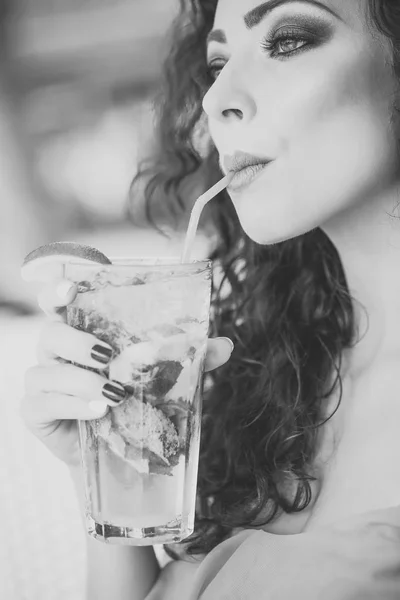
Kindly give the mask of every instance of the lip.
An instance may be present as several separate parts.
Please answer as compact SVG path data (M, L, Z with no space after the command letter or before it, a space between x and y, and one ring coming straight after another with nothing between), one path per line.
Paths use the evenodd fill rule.
M222 160L222 165L227 175L228 171L239 171L247 167L271 162L271 158L253 155L249 153L242 151L237 151L232 155L225 155Z
M235 174L227 189L229 190L236 191L245 187L251 183L265 168L271 161L269 158L256 156L242 151L237 151L231 156L225 156L222 161L223 169L226 173L233 171Z
M235 174L228 186L227 189L231 191L238 191L246 187L264 171L267 167L269 163L260 163L255 165L251 165L240 170L235 172Z

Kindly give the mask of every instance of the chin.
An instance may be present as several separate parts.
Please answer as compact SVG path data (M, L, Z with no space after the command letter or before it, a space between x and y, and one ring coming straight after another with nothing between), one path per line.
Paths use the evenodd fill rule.
M286 219L284 224L275 221L274 226L265 225L271 221L270 215L256 219L241 219L239 214L240 223L243 230L251 240L260 245L271 245L276 244L296 238L310 232L318 226L314 223L300 227L299 221L295 224ZM282 224L282 227L278 226Z
M281 235L279 236L270 231L266 231L266 227L260 227L260 222L256 223L243 223L241 220L241 225L243 230L250 239L254 242L261 245L270 245L284 241L289 238Z
M242 229L251 240L260 245L273 245L299 237L310 232L320 225L326 216L319 212L313 211L310 206L305 205L300 211L299 206L301 202L299 197L293 198L292 194L288 195L278 194L271 194L267 204L262 194L247 194L242 197L235 196L231 198L236 210Z

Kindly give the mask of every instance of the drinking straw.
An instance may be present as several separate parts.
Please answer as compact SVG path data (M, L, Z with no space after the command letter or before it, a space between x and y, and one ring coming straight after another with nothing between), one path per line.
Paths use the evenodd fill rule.
M198 226L199 221L202 211L207 203L229 185L235 173L231 171L231 172L198 198L193 206L187 231L183 251L181 257L181 263L189 262L190 256Z

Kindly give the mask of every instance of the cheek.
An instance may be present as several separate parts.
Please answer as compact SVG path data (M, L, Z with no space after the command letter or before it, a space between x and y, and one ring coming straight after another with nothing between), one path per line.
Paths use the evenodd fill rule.
M364 170L369 170L380 156L385 164L392 151L390 121L393 87L392 76L384 65L382 53L371 54L371 48L354 48L345 44L342 50L333 48L328 56L321 54L312 62L297 70L296 77L289 89L283 95L280 107L276 107L276 132L280 151L295 154L297 159L303 156L305 160L311 157L327 171L336 164L345 165L347 161L364 164ZM363 162L369 158L369 165Z
M303 224L306 230L320 225L322 221L339 210L364 199L369 195L388 185L397 174L398 150L390 122L393 93L393 81L380 56L371 57L371 51L362 53L358 48L352 57L347 48L346 57L335 54L330 63L304 61L304 68L292 69L294 76L275 81L273 101L265 95L259 105L268 107L263 113L266 149L273 147L273 154L276 158L273 172L264 180L260 179L259 186L264 185L265 194L270 198L269 212L276 215L280 232L282 226L290 229L295 221ZM254 185L252 194L257 193Z
M397 166L393 157L396 151L390 130L386 129L382 120L372 118L368 111L343 111L339 119L317 133L308 132L308 142L304 137L298 147L289 147L286 155L278 156L265 173L242 194L231 197L243 228L253 241L266 244L277 243L306 233L317 227L321 227L333 217L356 205L366 201L388 185L397 175Z
M262 244L278 243L303 234L323 225L333 217L376 194L397 176L396 149L391 130L380 115L374 113L367 107L360 107L356 110L343 106L336 114L313 129L311 125L299 139L298 145L291 137L285 153L279 155L266 172L248 188L247 192L232 198L243 228L252 240Z

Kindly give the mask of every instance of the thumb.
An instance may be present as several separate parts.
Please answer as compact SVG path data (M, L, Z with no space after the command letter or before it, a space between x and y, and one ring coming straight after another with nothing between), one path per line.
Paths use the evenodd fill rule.
M39 306L51 319L59 321L65 321L65 307L71 303L75 298L77 294L77 285L71 281L64 279L58 279L49 283L42 289L38 295L38 302Z
M214 369L226 363L229 359L231 355L234 348L234 344L229 338L223 337L217 338L210 338L208 341L206 358L205 363L205 370L206 372Z

